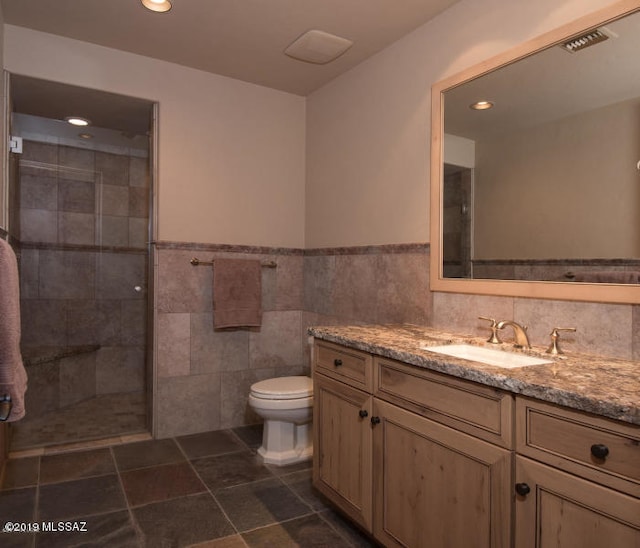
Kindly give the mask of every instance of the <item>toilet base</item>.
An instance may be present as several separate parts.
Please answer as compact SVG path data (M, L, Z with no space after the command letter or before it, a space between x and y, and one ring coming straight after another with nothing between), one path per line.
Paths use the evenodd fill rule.
M258 453L263 459L265 463L281 466L306 461L312 458L313 451L311 439L311 423L301 424L272 420L265 420L264 425L262 446L258 449Z

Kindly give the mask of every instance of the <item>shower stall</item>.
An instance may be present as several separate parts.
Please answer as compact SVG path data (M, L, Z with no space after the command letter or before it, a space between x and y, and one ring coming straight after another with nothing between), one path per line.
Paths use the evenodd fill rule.
M150 138L152 103L132 100L148 119L148 130L141 136L114 128L94 125L77 130L59 118L31 114L25 89L38 85L48 87L42 82L12 76L12 134L22 137L22 154L11 154L10 232L19 257L22 333L21 348L28 377L25 418L11 425L11 451L149 432L149 381L151 370L147 349L149 337L148 307L150 270L149 245L151 199ZM46 99L54 105L63 93L54 94ZM74 88L68 96L78 98L79 88ZM113 94L103 94L100 108ZM98 92L90 91L93 103Z

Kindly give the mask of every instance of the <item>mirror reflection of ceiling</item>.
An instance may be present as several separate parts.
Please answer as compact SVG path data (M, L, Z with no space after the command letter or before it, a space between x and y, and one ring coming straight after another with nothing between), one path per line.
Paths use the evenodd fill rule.
M640 12L604 26L618 35L574 53L565 52L560 46L555 46L445 92L445 133L467 138L476 141L510 131L524 129L589 110L620 102L640 96L640 74L639 63L640 41ZM488 100L495 103L494 108L483 111L473 111L468 106L480 100Z
M168 13L151 13L137 0L0 0L5 23L42 31L171 62L301 95L307 95L436 16L458 0L176 0ZM325 65L306 63L288 57L283 52L288 45L310 29L317 29L349 39L355 44L341 57Z
M13 112L55 120L63 120L68 116L80 116L91 121L92 126L116 131L130 136L147 135L150 127L152 105L151 101L91 89L12 74L11 79L11 95L13 106Z

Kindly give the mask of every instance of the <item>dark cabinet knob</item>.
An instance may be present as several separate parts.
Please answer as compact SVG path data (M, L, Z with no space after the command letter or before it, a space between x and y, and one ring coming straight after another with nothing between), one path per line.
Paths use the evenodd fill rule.
M338 358L334 359L334 366L336 366L337 367L342 365L343 363L341 359L336 359Z
M374 416L370 418L372 425L380 424L381 420L378 416Z
M600 459L605 459L609 454L609 450L607 446L603 444L595 444L591 446L591 453L595 458Z
M359 416L362 418L366 418L368 416L368 412L365 410L360 410L359 412Z
M528 484L524 483L517 483L515 486L516 493L521 496L525 496L530 493L531 490Z

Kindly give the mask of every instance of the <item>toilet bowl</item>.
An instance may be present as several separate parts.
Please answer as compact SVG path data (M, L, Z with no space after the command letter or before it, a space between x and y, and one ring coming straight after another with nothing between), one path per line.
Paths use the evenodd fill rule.
M249 397L249 404L254 411L264 419L262 446L258 449L258 454L262 456L265 463L283 465L307 460L312 457L311 423L312 417L313 393L312 379L305 376L291 376L263 380L252 385Z

